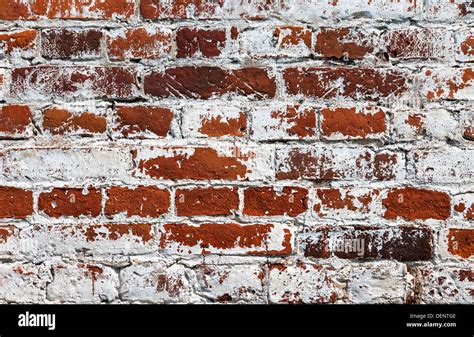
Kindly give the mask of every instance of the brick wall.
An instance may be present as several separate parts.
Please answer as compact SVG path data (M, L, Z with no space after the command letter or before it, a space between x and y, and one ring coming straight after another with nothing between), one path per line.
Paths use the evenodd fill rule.
M245 0L160 0L4 0L0 6L0 302L43 303L416 303L473 303L474 201L474 49L473 2L462 0Z

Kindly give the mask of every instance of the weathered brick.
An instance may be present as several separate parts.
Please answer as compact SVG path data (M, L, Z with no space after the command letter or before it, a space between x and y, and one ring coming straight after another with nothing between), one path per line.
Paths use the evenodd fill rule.
M325 267L321 265L297 263L296 265L271 264L268 266L269 280L269 299L271 303L309 304L322 303L334 303L343 297L343 289L344 285L338 281L334 270L329 267Z
M139 176L151 177L157 179L181 179L204 180L260 180L270 177L272 173L273 156L269 149L262 146L258 147L246 147L242 148L238 147L220 146L219 149L208 147L161 147L141 148L134 152L134 160L137 166L136 175Z
M54 181L58 180L71 182L82 183L88 179L122 179L129 176L128 172L132 167L132 159L130 153L124 149L99 147L87 148L46 148L32 148L26 149L22 148L5 150L0 152L2 161L0 163L6 180L11 181L26 181L30 182L33 178L35 182L48 181Z
M0 31L0 51L7 55L13 56L18 55L24 58L33 58L36 46L37 31L33 29L24 30L12 31L4 33Z
M474 193L468 193L464 194L457 195L453 198L454 208L453 206L455 216L458 218L468 220L474 220Z
M191 302L193 298L192 291L192 285L188 279L189 271L185 269L182 265L160 260L147 260L138 258L133 260L131 265L121 270L120 275L121 283L119 292L120 296L123 300L132 302L155 303L187 303Z
M97 217L101 211L101 193L100 189L91 188L83 189L61 188L55 188L49 192L44 192L39 195L38 202L38 209L51 217L57 218L67 216L75 217L86 216Z
M422 265L419 269L423 278L423 292L422 294L424 303L429 304L471 304L474 294L474 270L472 264L464 265L430 265Z
M377 100L392 96L397 97L404 93L408 90L408 86L407 79L404 73L398 70L373 69L365 68L345 68L339 67L327 68L321 67L319 68L288 68L283 71L283 78L285 82L285 87L288 94L327 99L336 98L347 98L369 100Z
M464 62L473 61L474 59L474 31L470 30L466 31L467 30L463 30L455 33L455 46L456 60Z
M430 0L423 4L423 12L420 18L435 22L441 22L445 21L449 22L463 20L472 18L472 3L468 0L455 0L451 1L435 0Z
M119 282L118 275L112 268L92 262L88 263L67 263L57 262L52 267L54 278L47 286L47 297L49 301L64 303L92 303L111 302L117 298L118 294L117 289Z
M307 57L311 54L312 34L311 29L304 27L290 26L271 27L260 27L253 29L248 29L239 34L239 39L241 42L242 50L253 57Z
M472 142L474 141L474 111L469 109L465 109L467 110L462 111L459 117L460 129L463 141ZM457 132L459 130L456 130L456 134Z
M445 220L450 217L451 211L451 200L449 195L443 192L407 187L403 188L396 188L389 191L382 202L385 209L384 217L388 219L395 219L399 217L409 220L424 220L428 219Z
M243 225L232 223L216 224L218 223L205 223L197 225L193 225L182 223L164 224L160 234L160 248L171 254L183 255L194 254L254 255L289 255L292 251L292 234L289 228L284 226L269 224L255 224Z
M149 138L166 137L170 131L171 125L174 115L173 111L168 108L156 106L140 105L135 106L129 105L119 105L114 108L115 122L114 132L116 136L122 136L128 138Z
M190 18L209 19L214 18L215 12L221 5L220 3L196 1L165 2L150 0L140 1L140 10L141 14L144 19L185 19ZM192 14L187 10L192 8Z
M199 20L212 19L237 19L242 18L252 20L259 20L268 18L275 14L290 21L299 21L316 22L321 19L335 19L339 20L360 17L361 13L368 17L375 17L388 20L413 18L422 9L420 3L407 0L387 3L383 0L368 1L364 0L340 0L329 5L325 2L315 1L309 1L294 3L290 6L280 1L254 0L243 3L238 1L203 2L198 0L190 0L175 2L158 2L154 0L144 0L140 2L141 15L146 19L195 19ZM456 6L444 5L453 10ZM459 9L453 15L459 15Z
M319 0L297 1L263 0L111 0L0 0L0 220L0 303L345 303L473 303L472 255L474 116L472 80L474 6L471 0Z
M373 53L375 48L376 42L377 32L373 31L365 31L355 28L344 27L335 29L331 28L321 28L316 34L316 43L314 47L315 52L323 57L341 59L346 61L362 59L367 55Z
M87 109L78 107L70 109L70 108L58 106L48 108L43 111L43 121L42 125L44 130L49 132L53 135L85 135L104 134L107 130L107 122L105 116L104 117L105 112L98 109L97 113L93 112L83 111Z
M127 187L119 187L117 186L107 189L107 200L105 206L105 216L112 216L124 213L127 217L137 216L142 217L158 217L168 212L170 205L170 194L168 190L163 189L153 186L139 186L135 188Z
M213 265L203 264L195 267L196 274L199 287L197 293L210 299L214 302L223 303L246 303L259 304L266 303L266 295L263 283L264 274L263 269L260 265Z
M273 8L280 8L279 4L262 0L251 1L245 4L233 1L224 1L214 2L195 0L187 0L175 2L158 2L154 0L142 0L140 3L140 9L142 17L146 19L196 19L200 20L213 19L235 19L240 18L255 19L267 17Z
M442 67L444 68L428 69L424 70L417 78L420 88L421 94L429 100L449 99L460 100L467 100L472 99L474 72L473 68L456 68Z
M225 105L216 104L211 106L195 105L185 106L182 117L182 127L183 135L187 137L205 138L212 137L241 137L246 135L247 131L247 117L245 112L240 107L229 104Z
M334 147L309 146L305 147L286 147L277 149L276 156L276 175L277 179L296 179L319 180L345 180L349 179L376 180L390 180L403 179L405 175L404 166L404 159L399 153L387 151L374 152L368 148L360 147Z
M172 32L168 29L162 29L151 26L144 27L141 27L117 30L118 31L112 31L107 34L107 46L109 58L116 60L137 59L153 59L167 56L171 52L172 46Z
M473 150L469 149L460 149L456 147L448 147L450 148L430 149L422 149L410 151L408 158L415 170L415 178L420 181L433 182L440 182L447 183L452 182L459 183L465 181L470 181L474 178L474 173L471 168L472 166L472 158L474 154Z
M45 30L41 32L41 54L44 58L51 59L95 59L100 58L102 50L101 42L103 35L101 31L94 29L81 30L63 29L54 29L52 30Z
M0 68L0 100L2 100L4 99L5 91L5 70L2 68Z
M40 66L36 67L16 68L12 70L11 89L11 94L19 99L44 101L56 98L68 99L79 98L103 98L130 99L136 97L139 89L135 71L131 68L111 67L75 67Z
M52 277L50 273L44 265L37 265L32 263L18 262L13 263L4 263L0 264L0 300L15 303L39 303L45 301L45 287Z
M303 213L308 209L308 190L305 188L287 186L280 189L272 187L252 187L244 189L244 207L243 212L245 215L256 216L272 216L283 215L295 217Z
M148 224L134 224L54 224L43 226L37 226L31 232L32 240L38 243L38 251L59 255L74 254L79 251L85 251L95 255L108 254L117 255L121 254L125 255L144 254L149 253L155 250L154 241L154 234L152 225Z
M463 136L463 131L459 123L453 115L446 110L438 109L432 109L428 112L418 110L406 109L401 109L393 112L392 117L392 129L394 141L413 141L434 138L442 141L453 140L461 141Z
M24 2L20 0L4 0L0 5L0 20L37 20L43 17L54 19L125 19L129 18L133 15L135 8L134 2L127 0L102 1L98 0L83 2L84 1L60 0L41 0Z
M458 256L466 259L471 257L474 253L474 229L450 228L447 235L448 245L448 250L450 254Z
M231 215L237 211L239 206L239 201L238 188L203 188L181 189L177 189L175 193L175 202L176 212L178 216L201 216L199 215L218 216Z
M376 261L378 262L356 264L346 270L341 272L348 281L346 290L348 294L347 303L358 304L370 304L387 303L402 304L406 303L412 292L411 288L410 277L405 264L392 261Z
M300 235L301 245L305 257L326 258L336 257L346 259L392 259L401 261L420 260L431 260L433 255L433 236L430 228L422 228L406 226L392 227L387 228L363 225L350 227L346 226L331 227L325 226L317 228L314 230L307 230Z
M317 217L326 218L340 218L353 219L366 218L379 213L380 193L379 189L359 188L316 188L313 203L313 209Z
M2 257L11 256L18 253L19 249L19 237L20 229L12 225L4 224L0 224L0 256Z
M252 111L252 124L251 135L253 140L289 140L314 139L317 135L317 113L315 109L309 106L296 104L283 106L278 104L271 104L273 105L262 107L255 107Z
M25 218L33 214L33 196L31 191L25 190L19 188L11 187L0 187L0 218Z
M413 27L391 30L384 35L384 44L389 57L403 60L420 59L449 59L452 55L451 35L449 31L442 29L423 28Z
M258 99L271 98L275 96L276 90L276 85L274 77L270 75L267 70L259 68L225 69L224 68L205 66L182 66L184 67L169 68L163 71L152 71L145 76L144 83L144 87L145 93L161 98L172 97L181 97L207 99L217 96L232 94Z

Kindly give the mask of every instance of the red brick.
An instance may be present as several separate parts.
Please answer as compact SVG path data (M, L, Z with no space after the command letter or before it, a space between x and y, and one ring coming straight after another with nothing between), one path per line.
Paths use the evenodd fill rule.
M463 138L466 140L470 141L474 141L474 127L470 126L465 126L463 134Z
M384 216L387 219L396 219L397 217L401 217L407 220L424 220L428 219L445 220L450 216L451 212L450 199L449 195L443 192L408 187L404 188L397 188L390 190L387 194L386 198L382 201L383 205L386 209Z
M107 128L107 123L104 116L100 116L90 112L74 113L64 109L58 108L49 108L44 111L43 120L43 129L52 133L50 134L57 135L72 134L77 133L94 134L105 133Z
M134 152L134 160L139 174L158 179L182 179L205 180L242 180L247 178L252 171L252 167L259 164L256 161L256 154L251 150L242 150L238 148L231 149L225 148L234 152L228 154L209 147L166 147L164 148L153 148Z
M28 106L16 105L6 105L0 107L0 139L5 138L18 136L22 137L27 135L25 133L28 127L32 125L31 119L32 115L31 111Z
M136 72L130 68L112 67L68 67L41 66L37 67L16 68L12 70L11 91L14 96L23 99L39 99L44 100L56 98L70 98L74 97L97 98L105 98L130 99L138 95L138 84ZM87 84L87 89L83 89L84 85Z
M189 138L229 137L241 137L247 135L247 117L241 106L228 104L215 104L209 105L195 104L187 105L183 110L181 129L184 137Z
M289 94L328 99L340 97L347 98L371 100L376 100L390 96L399 96L407 91L407 80L404 74L398 70L373 69L363 68L288 68L283 71L283 77L286 89Z
M146 217L158 217L168 212L170 205L170 195L169 191L152 186L140 186L135 188L121 187L112 187L107 190L107 199L105 207L105 215L110 216L117 215L121 213L126 213L127 217L135 216Z
M321 111L321 133L322 135L331 139L347 139L366 139L379 138L384 135L386 130L385 113L381 108L369 107L363 110L360 110L356 108L348 108L338 107L336 108L323 108Z
M180 97L208 99L214 96L221 96L227 94L236 94L244 96L251 96L257 98L271 98L275 96L276 90L276 85L274 77L270 76L266 70L258 68L244 68L234 70L203 66L200 67L190 66L175 68L169 68L162 72L154 71L145 76L144 84L145 92L150 95L163 98L168 97Z
M101 211L101 193L100 189L90 188L86 191L82 189L62 188L55 188L50 192L44 192L39 195L38 202L38 209L51 217L56 218L67 216L75 217L86 216L98 217Z
M51 59L92 59L100 57L102 49L101 42L103 34L99 30L93 29L82 30L60 29L56 29L54 30L46 30L41 32L41 54L44 58Z
M227 136L240 137L245 135L245 131L247 126L247 121L246 116L244 112L240 112L238 118L226 118L225 120L220 116L212 117L209 119L205 118L201 120L201 124L198 131L202 134L206 135L210 137L218 137Z
M171 123L174 115L171 109L154 106L134 106L120 105L115 108L116 126L113 130L128 138L141 138L166 137L170 131Z
M450 228L448 234L448 250L452 255L456 255L465 258L470 258L474 253L474 229L462 229Z
M62 0L38 0L32 1L10 0L5 0L0 3L0 20L36 20L45 17L53 19L111 19L115 17L121 19L129 18L133 15L135 6L133 1L125 0L103 1L84 1Z
M175 202L176 211L178 216L200 216L198 215L219 216L229 215L238 210L239 204L238 188L195 188L191 189L176 189Z
M0 218L25 218L33 214L33 196L31 191L21 189L12 187L0 187Z
M292 253L292 246L291 242L292 236L289 229L280 227L270 224L261 224L243 225L231 223L221 224L214 224L206 223L194 226L195 225L181 224L177 223L175 224L165 224L162 231L160 241L160 247L170 252L174 252L180 254L234 254L239 255L243 254L250 255L286 255Z
M124 60L129 59L154 59L169 55L172 48L172 34L170 30L161 29L163 30L152 27L139 27L137 28L131 28L116 32L114 31L107 36L107 45L109 57L112 59Z
M341 227L321 227L312 232L304 233L301 238L302 242L302 249L306 257L323 258L336 257L346 259L393 259L401 261L431 260L433 255L433 236L430 228L405 226L384 228L372 226L355 226L353 227L343 226Z
M220 30L200 29L184 27L179 29L176 34L177 54L177 58L183 58L196 56L200 55L207 58L216 57L221 55L221 51L225 48L226 42L226 30Z
M11 54L14 50L30 51L34 50L36 46L36 38L37 34L36 30L30 30L25 30L8 32L6 33L0 32L0 45L2 50L7 54Z
M244 207L243 212L245 215L258 216L270 216L285 215L295 217L305 212L308 207L308 192L306 188L294 187L284 187L280 192L273 187L251 187L244 190Z
M315 52L325 57L348 60L361 59L374 51L374 47L373 42L374 34L367 34L358 29L345 27L336 29L326 28L321 29L316 36Z

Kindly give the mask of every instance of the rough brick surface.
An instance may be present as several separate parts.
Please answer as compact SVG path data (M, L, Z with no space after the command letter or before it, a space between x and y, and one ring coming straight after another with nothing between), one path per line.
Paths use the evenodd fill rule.
M474 303L473 271L474 247L474 12L471 0L305 0L217 0L110 0L1 0L0 9L0 303Z

